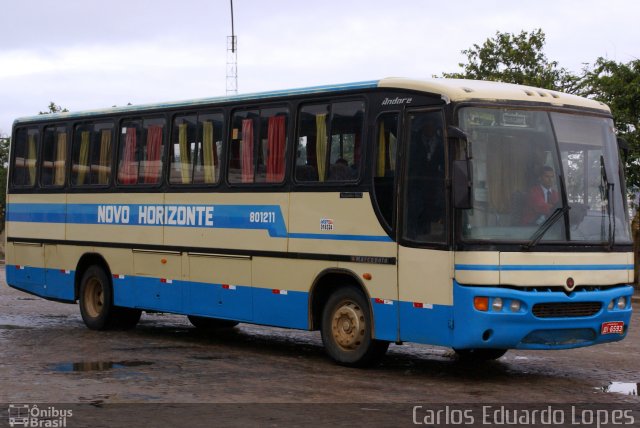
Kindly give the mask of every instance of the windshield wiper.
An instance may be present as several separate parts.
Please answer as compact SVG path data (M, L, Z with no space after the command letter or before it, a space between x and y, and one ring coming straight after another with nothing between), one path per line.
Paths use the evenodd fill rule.
M607 204L607 212L609 227L608 246L610 251L612 249L615 243L615 204L613 204L609 195L613 195L614 189L614 183L610 183L607 176L604 159L603 155L600 155L601 177L603 184L603 199Z
M543 222L535 233L531 237L529 243L522 245L523 249L528 250L537 245L544 235L558 220L563 217L565 213L569 211L571 207L567 205L562 207L556 208L554 212Z

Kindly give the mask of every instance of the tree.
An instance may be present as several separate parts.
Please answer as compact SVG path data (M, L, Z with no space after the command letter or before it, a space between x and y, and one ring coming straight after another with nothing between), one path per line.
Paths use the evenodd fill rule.
M635 60L626 64L620 63L602 58L598 58L593 67L586 67L580 86L580 95L595 99L608 105L611 109L617 134L627 142L630 150L626 165L626 172L628 188L640 189L640 60Z
M458 63L464 71L456 73L443 73L443 77L498 81L532 86L567 92L574 92L579 78L568 71L564 68L560 68L557 61L549 61L543 51L546 36L540 28L529 33L522 31L519 35L497 32L494 38L488 38L482 45L474 44L472 48L461 51L467 57L468 63Z
M38 113L41 115L55 113L61 113L68 112L69 110L60 106L56 105L53 101L51 101L48 107L48 111L40 112Z

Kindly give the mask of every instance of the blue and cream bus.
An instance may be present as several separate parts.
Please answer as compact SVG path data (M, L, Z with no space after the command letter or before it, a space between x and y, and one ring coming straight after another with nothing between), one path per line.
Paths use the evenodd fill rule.
M623 173L610 110L599 102L548 90L492 82L388 78L358 83L16 119L13 127L6 220L6 273L9 286L49 299L78 304L85 324L92 329L133 328L144 310L185 314L197 328L212 328L247 323L320 331L328 354L342 365L363 365L383 355L390 342L414 342L451 347L464 358L496 359L509 349L563 349L623 340L631 317L633 261Z

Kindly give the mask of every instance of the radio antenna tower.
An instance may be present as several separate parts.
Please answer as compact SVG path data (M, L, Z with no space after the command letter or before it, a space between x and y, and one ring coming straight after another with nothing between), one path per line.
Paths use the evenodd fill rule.
M235 35L234 28L233 0L230 0L231 12L231 36L227 36L227 52L226 75L226 95L236 95L238 92L237 58L237 36Z

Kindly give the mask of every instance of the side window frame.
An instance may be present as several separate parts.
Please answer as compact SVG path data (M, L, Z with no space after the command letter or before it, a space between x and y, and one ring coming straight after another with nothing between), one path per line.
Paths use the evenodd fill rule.
M115 184L121 188L132 188L136 187L151 188L161 187L165 182L166 149L169 144L167 136L168 122L167 118L164 114L146 116L121 117L119 121L119 128L118 148L116 159ZM162 139L160 149L155 148L150 155L148 144L159 135ZM153 126L159 126L156 122L161 122L161 132L154 137L149 137L149 129ZM145 182L146 177L157 176L155 181ZM133 133L128 133L131 128L136 129L134 140ZM156 153L160 156L156 159ZM155 159L149 159L151 155ZM130 126L132 123L135 127Z
M225 111L221 109L213 109L211 110L179 112L171 115L171 126L169 142L169 152L167 160L167 182L169 186L174 188L197 187L217 187L221 184L225 145L226 115ZM182 162L175 162L176 141L180 152L180 129L176 125L177 119L194 118L195 130L194 141L190 141L187 131L187 143L189 159L189 172L182 169ZM215 124L212 125L211 143L212 147L211 160L212 164L207 172L207 157L204 152L205 138L203 126L205 119L213 116L220 121L220 128L216 128ZM202 180L196 180L202 173ZM189 182L183 182L186 175ZM172 178L180 175L180 180ZM192 151L191 143L195 144ZM173 138L177 135L177 139Z
M363 97L353 97L344 99L330 100L316 100L299 104L296 111L297 117L295 135L294 181L297 186L342 186L347 185L351 186L361 182L364 176L367 149L366 136L366 126L368 110L368 101ZM308 155L304 164L299 163L300 159L302 138L307 137L301 135L302 117L302 111L306 108L321 108L326 105L327 117L325 124L326 132L325 171L322 180L319 175L317 160L315 166L310 164ZM353 149L351 155L353 164L349 165L348 160L343 157L344 152L336 159L332 159L332 149L336 143L342 148L344 133L334 134L337 128L336 119L336 107L350 103L361 103L361 110L356 110L356 114L360 116L360 121L358 129L359 134L354 134ZM307 140L305 150L309 150L310 144ZM317 142L317 138L312 146L315 150ZM333 141L336 136L338 140Z
M385 111L378 114L375 119L375 128L371 164L372 172L371 177L375 209L383 227L390 233L396 230L397 216L397 187L403 170L401 164L400 150L402 143L402 111ZM392 130L379 125L395 121L395 145L391 138ZM381 131L385 132L385 151L382 157L380 151Z
M39 184L42 189L62 189L66 187L68 181L67 177L68 173L71 134L70 127L67 123L54 123L44 126L42 134L42 139L40 153L39 174ZM48 132L53 132L53 140L48 140ZM65 135L64 140L60 139L61 135ZM50 153L51 159L47 158ZM50 144L53 147L46 147ZM59 158L63 155L63 159Z
M226 147L227 151L226 164L226 180L229 186L234 187L258 186L263 187L282 186L286 184L288 171L288 154L291 146L292 110L289 104L275 104L235 108L229 113L229 132ZM244 133L250 129L242 129L249 124L251 120L252 144L252 151L243 153ZM251 172L247 169L243 171L243 155L245 158L251 157L252 167ZM273 158L270 152L272 142L277 147L282 145L282 151ZM275 170L269 171L269 162ZM284 123L278 119L284 117ZM270 132L274 132L272 141Z
M15 128L11 143L11 164L9 181L12 188L19 189L34 189L38 183L39 168L42 134L42 130L37 126L22 126ZM22 164L21 168L17 168L17 158L19 153L18 144L25 144L19 151L23 154L21 162ZM19 170L22 177L21 183L17 183L17 176ZM30 150L35 151L33 158L27 156ZM30 148L30 135L34 135L33 144ZM32 172L29 171L30 166L26 165L30 162L33 162ZM20 133L24 132L24 143L21 139ZM28 175L32 175L28 184L26 179Z
M114 162L117 147L116 134L116 123L111 119L105 119L86 122L78 122L73 125L73 133L71 146L70 169L69 183L72 189L84 189L88 188L97 189L110 187L113 182ZM84 183L78 183L79 169L84 165L80 165L84 143L82 133L89 132L88 148L86 156L87 167ZM110 128L110 137L106 140L103 133ZM78 163L76 166L76 154L78 154ZM102 156L108 157L103 162ZM97 160L97 164L93 162ZM79 142L80 147L77 147Z

